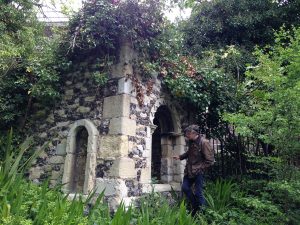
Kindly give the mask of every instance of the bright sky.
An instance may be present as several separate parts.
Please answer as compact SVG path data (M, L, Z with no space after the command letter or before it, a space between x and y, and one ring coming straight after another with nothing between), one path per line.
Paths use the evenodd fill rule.
M62 0L42 0L43 4L46 7L43 7L43 13L39 13L39 17L38 15L40 21L51 22L64 22L68 21L68 19L65 15L61 13L62 8L62 4L68 7L66 8L70 8L74 11L78 11L82 4L82 0L70 0L62 2ZM175 8L170 11L165 12L166 16L170 21L175 22L177 17L178 18L185 19L189 17L191 13L191 9L186 9L188 10L183 11L178 8ZM55 2L55 6L54 7L53 2Z

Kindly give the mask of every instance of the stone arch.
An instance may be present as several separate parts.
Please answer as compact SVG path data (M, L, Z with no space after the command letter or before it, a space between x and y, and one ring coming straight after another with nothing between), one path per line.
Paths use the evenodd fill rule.
M152 135L152 140L151 157L152 161L151 166L151 173L152 179L154 178L159 181L163 182L167 181L165 175L169 176L170 171L168 171L168 151L171 150L172 146L167 144L170 134L174 131L173 120L169 108L165 105L161 105L157 110L153 119L153 123L156 127Z
M96 166L97 144L99 136L99 133L95 126L91 121L86 119L82 119L75 122L72 126L68 134L67 141L66 152L67 154L65 159L63 176L62 180L63 186L63 190L66 192L72 192L74 188L73 183L74 171L76 160L76 147L78 140L75 139L79 137L81 131L86 130L88 134L86 150L86 157L84 177L83 188L82 190L83 194L87 194L94 188L95 184L95 170Z
M181 129L180 118L176 108L168 101L163 98L159 98L154 105L151 110L150 116L151 128L151 156L149 160L149 164L153 165L152 159L155 161L156 160L153 155L154 148L157 148L157 144L158 134L159 132L160 138L161 156L160 175L160 179L159 183L168 184L176 182L181 182L183 175L184 163L177 161L173 160L172 156L182 154L184 151L185 145L185 141ZM151 176L153 179L153 167L151 170ZM157 121L157 117L161 117L160 121ZM156 123L160 123L159 125ZM160 129L159 131L156 129Z
M162 106L166 106L169 110L171 115L171 118L173 122L173 132L178 134L181 133L182 130L181 129L180 118L176 108L173 104L170 103L170 100L166 100L166 98L164 97L159 97L161 98L157 99L155 103L151 109L150 116L150 123L152 127L154 125L153 120L154 122L155 113L157 112L158 108Z

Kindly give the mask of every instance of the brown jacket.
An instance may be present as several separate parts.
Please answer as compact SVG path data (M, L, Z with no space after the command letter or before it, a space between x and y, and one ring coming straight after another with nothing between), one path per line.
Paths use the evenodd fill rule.
M194 141L189 141L188 146L188 151L183 154L179 156L181 161L182 160L187 159L186 167L184 173L186 175L190 178L192 178L196 175L200 173L204 173L205 170L209 167L214 164L214 154L213 150L212 150L208 140L204 138L199 135L199 137Z

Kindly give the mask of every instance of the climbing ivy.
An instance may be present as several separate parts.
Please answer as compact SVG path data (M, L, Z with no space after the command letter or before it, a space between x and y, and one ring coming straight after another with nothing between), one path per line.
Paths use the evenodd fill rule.
M199 123L201 123L206 132L210 132L214 130L219 126L220 120L220 114L232 107L231 100L235 92L233 82L222 70L217 68L215 59L203 60L201 61L195 57L190 56L183 51L183 35L176 25L172 25L168 21L164 19L163 11L166 7L164 1L156 0L147 0L143 1L135 0L121 1L99 0L89 0L84 3L83 7L70 23L68 35L66 36L67 44L64 49L68 52L68 58L74 62L81 61L93 56L97 56L101 60L99 71L94 74L94 78L102 83L106 81L105 75L109 70L111 65L117 61L118 51L122 42L126 41L130 43L138 54L137 61L134 62L134 70L133 74L128 74L126 79L131 79L137 94L137 99L141 107L144 103L144 94L150 94L153 87L152 75L156 73L162 78L164 84L170 91L174 97L196 111ZM138 74L142 76L142 80L146 80L143 86L141 83ZM142 90L145 85L147 90Z
M148 55L153 41L161 31L164 24L162 10L164 4L159 0L148 0L144 1L132 0L124 1L102 0L87 0L84 4L79 13L71 20L69 28L69 33L67 37L68 43L67 47L69 57L74 60L81 60L91 55L96 55L100 58L105 58L109 61L116 58L121 42L126 40L131 42L135 49L139 50L141 55L144 56Z

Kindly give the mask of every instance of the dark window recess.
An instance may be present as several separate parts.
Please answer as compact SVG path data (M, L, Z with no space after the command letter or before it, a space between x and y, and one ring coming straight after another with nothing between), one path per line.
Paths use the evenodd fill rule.
M80 127L77 133L76 138L76 146L74 159L74 163L72 178L72 186L71 188L72 192L73 192L83 193L84 182L85 178L85 171L87 155L88 134L86 128L82 127Z

